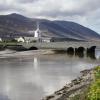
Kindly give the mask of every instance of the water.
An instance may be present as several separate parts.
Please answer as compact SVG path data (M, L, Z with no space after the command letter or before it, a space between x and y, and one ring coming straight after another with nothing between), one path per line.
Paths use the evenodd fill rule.
M96 59L92 55L92 60L89 56L87 57L86 55L83 57L73 56L65 54L57 54L32 56L34 55L28 56L22 56L24 57L18 56L10 56L16 51L11 51L7 50L0 53L0 100L39 100L43 97L47 95L51 94L55 91L61 88L67 83L68 83L73 79L77 77L80 73L80 71L88 68L92 68L93 66L100 65L100 51L97 51L96 54Z

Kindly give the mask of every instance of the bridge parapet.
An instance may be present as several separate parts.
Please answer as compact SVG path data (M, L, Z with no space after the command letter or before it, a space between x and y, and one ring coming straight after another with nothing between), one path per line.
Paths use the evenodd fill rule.
M100 42L48 42L50 43L44 42L37 42L35 43L21 43L22 46L26 48L35 47L39 48L40 49L61 49L65 50L69 48L69 47L76 48L82 47L86 49L87 48L91 48L89 47L95 46L100 47Z

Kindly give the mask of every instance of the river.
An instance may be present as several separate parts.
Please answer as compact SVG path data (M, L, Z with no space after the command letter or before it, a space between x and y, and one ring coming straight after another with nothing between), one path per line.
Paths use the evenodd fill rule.
M23 55L25 54L26 56L11 56L15 53L17 53L14 51L7 50L3 51L0 51L0 100L41 100L42 98L43 97L51 94L55 91L58 90L68 83L73 79L79 76L80 75L80 71L82 70L91 68L97 65L100 65L100 50L96 51L95 58L93 55L91 59L91 57L86 55L82 56L77 56L65 54L54 54L36 55L29 55L27 54L31 52L35 52L33 51L20 52L20 54L23 53Z

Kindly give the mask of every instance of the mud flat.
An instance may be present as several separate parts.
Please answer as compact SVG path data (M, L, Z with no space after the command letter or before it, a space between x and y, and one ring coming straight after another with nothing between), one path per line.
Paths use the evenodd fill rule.
M87 89L90 85L91 83L94 79L93 69L88 69L90 70L86 70L79 72L82 74L80 76L75 79L70 82L72 83L67 84L61 89L55 92L53 92L55 93L49 96L44 97L42 100L73 100L75 99L70 99L73 97L77 95L81 94L86 91L87 91Z
M16 51L7 49L3 51L0 51L0 55L1 59L3 57L24 57L35 56L36 54L36 56L40 55L53 54L55 53L51 50L35 50L21 51L20 52Z

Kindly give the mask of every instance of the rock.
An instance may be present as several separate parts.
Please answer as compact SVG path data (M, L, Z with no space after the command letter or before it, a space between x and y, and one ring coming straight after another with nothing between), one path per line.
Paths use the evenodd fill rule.
M91 80L92 82L94 77L93 76L93 69L88 69L90 70L85 70L80 72L81 74L79 77L71 81L71 83L67 84L61 89L60 90L55 92L54 95L49 96L45 97L47 98L42 100L71 100L69 98L72 96L80 94L82 91L83 93L83 90L87 88L87 86L88 88L91 83Z

